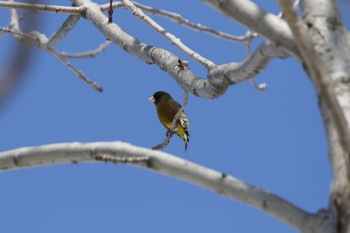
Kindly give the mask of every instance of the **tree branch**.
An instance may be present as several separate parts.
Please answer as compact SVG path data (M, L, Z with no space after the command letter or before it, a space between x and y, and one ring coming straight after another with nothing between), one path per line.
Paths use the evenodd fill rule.
M10 2L0 1L0 7L6 8L17 9L25 9L34 11L38 11L56 13L61 13L73 15L81 15L82 9L78 7L57 6L55 5L46 5L40 4L28 3Z
M249 0L244 1L238 0L204 0L204 2L208 4L223 13L228 17L233 19L238 22L244 25L253 31L259 34L268 39L287 50L290 53L299 58L299 52L294 40L294 38L288 26L283 19L278 18L278 17L267 12L262 9Z
M128 163L145 168L183 180L187 182L192 183L227 197L244 202L257 208L281 220L296 229L306 232L313 228L315 216L302 210L285 200L273 194L243 182L227 174L210 169L191 162L160 151L156 151L134 146L123 142L109 142L79 143L66 143L46 145L42 146L21 148L4 152L0 152L0 171L5 171L40 166L68 163L95 162L106 161Z
M0 30L5 32L12 33L19 42L32 47L44 50L52 54L56 57L71 70L74 74L93 88L101 93L104 89L96 83L87 78L84 74L67 61L64 56L63 56L53 48L59 40L63 39L68 33L76 24L79 20L81 16L71 15L67 19L59 29L59 30L55 32L51 38L49 39L43 34L37 31L33 31L28 33L23 33L20 29L18 21L18 17L15 9L11 9L11 20L9 29L4 28L0 28ZM5 89L9 84L4 83ZM17 68L12 70L18 70Z
M208 74L207 80L199 78L186 67L185 69L179 69L177 65L179 57L165 50L144 44L126 33L113 23L107 24L108 20L106 16L101 12L101 6L92 3L88 0L73 0L73 4L79 5L76 7L72 7L94 24L105 36L127 52L132 54L149 64L155 64L174 78L182 88L198 96L206 98L216 98L220 96L227 90L228 86L237 83L248 80L264 69L270 60L275 57L283 57L287 56L274 46L268 45L263 45L254 53L243 62L226 64L216 67L213 63L202 60L202 63L211 68ZM57 32L48 40L45 35L38 32L33 33L35 39L30 40L26 39L22 36L18 37L19 40L24 39L25 43L35 47L47 50L47 47L52 47L61 39L65 36L78 20L80 16L70 16ZM16 5L15 3L14 7L25 7L29 9L36 10L52 9L45 6L37 5L30 7L28 5Z
M350 101L350 88L349 84L350 78L350 58L349 33L342 23L336 5L335 1L327 0L321 2L314 0L301 0L304 28L308 37L308 43L312 43L313 54L307 54L306 59L316 63L315 65L321 74L313 79L319 99L323 119L327 134L329 145L329 155L332 166L333 177L329 201L329 208L337 218L337 222L338 232L350 232ZM309 73L312 67L307 67Z
M141 20L145 22L149 25L155 30L161 34L173 44L186 54L193 58L195 60L203 65L208 69L215 67L215 64L211 61L210 60L203 57L199 54L195 52L190 48L181 42L179 38L175 37L174 35L170 33L158 24L152 19L149 16L145 15L141 9L136 7L131 1L127 0L121 0L125 6L131 10L133 14Z
M62 55L52 48L48 48L47 51L51 53L56 57L73 72L76 76L82 80L94 89L98 91L99 92L103 92L103 88L98 84L97 83L92 81L85 76L84 73L76 68L68 62L66 60Z
M91 22L111 41L129 53L149 64L154 64L174 78L181 87L191 93L204 98L216 98L222 95L227 90L228 85L238 83L247 80L251 78L264 68L273 57L281 55L281 51L274 46L268 45L263 45L253 54L241 63L232 63L228 66L223 65L213 69L208 74L208 80L202 79L193 74L188 68L180 69L178 66L179 57L166 50L145 44L123 31L119 26L114 23L107 23L108 19L101 11L100 6L88 0L74 0L73 3L86 9L85 18Z
M65 37L66 37L70 30L77 24L80 19L80 16L72 15L70 15L61 26L50 38L46 45L47 47L52 48L61 40Z
M197 23L190 22L188 19L183 18L180 14L160 9L156 9L156 8L144 5L137 2L133 1L133 4L137 7L148 13L166 18L180 25L187 27L196 31L201 32L207 33L216 37L219 38L225 39L231 41L240 42L244 42L251 39L246 35L242 36L237 36L223 32L219 31L201 24ZM124 4L118 1L119 2L113 2L112 6L113 8L117 8L123 6L124 6ZM105 4L101 5L101 10L105 11L109 9L109 4Z
M237 63L230 63L218 66L209 72L209 76L211 80L212 85L218 86L224 84L228 85L232 85L252 78L262 71L268 64L273 57L277 57L284 58L289 55L276 47L276 45L270 42L265 42L258 47L254 53L246 58L243 62ZM225 77L225 82L222 81L222 77Z
M319 60L317 55L313 47L312 42L309 38L306 31L306 26L301 20L298 16L296 11L293 7L292 1L288 0L279 0L281 6L284 14L290 27L296 38L297 43L302 56L302 60L306 66L307 70L315 84L317 91L322 97L325 102L327 107L330 111L333 120L338 133L339 133L339 138L344 151L350 156L350 136L349 125L346 119L346 115L343 111L343 108L341 107L339 102L328 77L327 71L324 67L322 62Z
M110 41L105 41L105 42L99 45L96 49L87 51L80 53L72 53L62 52L58 52L62 57L67 58L91 58L96 56L100 53L104 51L111 43Z

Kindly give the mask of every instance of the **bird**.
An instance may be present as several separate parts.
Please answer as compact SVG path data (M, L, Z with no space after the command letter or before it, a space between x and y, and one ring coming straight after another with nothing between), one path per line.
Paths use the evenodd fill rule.
M154 102L157 110L157 114L160 122L162 123L165 128L169 130L176 114L181 107L179 103L173 99L169 93L162 91L156 91L149 99L149 101ZM173 132L179 136L184 142L185 146L185 151L187 151L187 147L189 142L190 133L189 135L189 122L185 112L182 112L174 127Z

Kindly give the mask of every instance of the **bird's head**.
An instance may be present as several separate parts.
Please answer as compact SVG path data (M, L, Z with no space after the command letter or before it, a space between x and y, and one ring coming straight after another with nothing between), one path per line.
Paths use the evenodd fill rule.
M173 98L166 92L162 91L157 91L159 92L155 92L149 99L149 101L154 102L156 104L165 99L169 99Z

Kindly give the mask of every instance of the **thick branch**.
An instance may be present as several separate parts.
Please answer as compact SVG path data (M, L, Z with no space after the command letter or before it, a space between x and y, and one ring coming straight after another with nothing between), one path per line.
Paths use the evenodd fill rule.
M107 24L108 20L106 16L101 12L101 6L95 4L88 0L73 0L73 4L78 5L78 7L71 7L85 17L95 25L109 39L127 52L132 54L149 64L155 64L174 78L178 83L182 87L189 92L193 93L198 96L206 98L216 98L220 96L227 90L228 86L234 84L251 79L267 66L269 61L274 57L283 57L286 55L274 46L266 45L261 46L254 54L241 63L233 63L222 65L218 67L209 64L210 69L208 75L207 80L199 78L187 68L183 69L179 69L177 65L180 58L166 50L147 45L127 34L114 23ZM36 32L33 35L35 39L30 40L22 36L17 39L23 39L26 44L39 48L47 50L52 47L61 39L65 36L78 20L80 16L70 16L62 26L49 40L42 33ZM13 7L21 7L32 10L38 10L53 9L45 5L31 4L31 6L27 4L21 5L14 4ZM51 6L54 8L59 6Z
M86 19L93 23L108 39L118 46L122 48L127 52L135 56L149 64L155 64L159 66L159 68L171 75L184 89L192 93L195 88L199 96L210 98L214 98L222 95L224 91L219 91L215 89L205 80L199 78L187 69L181 70L177 67L179 57L163 49L151 46L145 44L123 31L119 26L114 23L108 23L108 19L100 9L100 6L88 0L73 0L74 5L82 6L86 9L85 14Z
M265 42L257 48L255 52L251 55L244 61L240 63L230 63L219 66L215 68L210 71L209 76L211 80L216 86L224 84L229 85L245 81L252 78L261 72L268 64L273 57L287 57L288 55L281 50L276 48L276 46L270 42ZM225 82L222 81L222 77L225 77Z
M312 226L315 219L314 215L309 214L283 199L273 194L243 182L235 178L224 173L213 170L163 152L151 150L134 146L120 142L98 142L94 143L68 143L56 144L34 147L29 147L17 149L0 153L0 171L4 171L32 167L68 163L92 162L105 161L112 161L116 162L121 161L139 166L189 182L225 196L238 200L253 206L266 212L295 228L307 232L311 232L309 228Z
M73 0L75 5L85 7L86 11L84 15L86 19L93 23L107 38L127 52L135 56L149 64L156 64L161 69L166 72L174 78L182 88L198 96L206 98L216 98L222 95L227 89L229 84L238 83L249 79L266 66L269 60L279 54L271 51L277 51L271 46L263 46L265 53L260 50L241 63L235 63L230 66L214 68L215 72L209 72L208 76L208 80L201 79L187 69L179 69L178 64L179 58L175 55L166 50L151 46L145 44L123 31L119 26L114 23L108 23L108 18L100 11L100 6L88 0ZM238 74L240 76L233 76Z
M315 52L313 59L323 74L319 79L314 80L321 105L322 114L327 132L328 140L330 149L329 154L332 164L333 176L330 199L330 208L337 217L337 220L339 232L350 232L350 126L350 87L349 83L350 79L350 56L349 33L343 25L340 18L335 2L330 0L321 1L313 0L302 0L301 4L303 12L303 17L307 34Z

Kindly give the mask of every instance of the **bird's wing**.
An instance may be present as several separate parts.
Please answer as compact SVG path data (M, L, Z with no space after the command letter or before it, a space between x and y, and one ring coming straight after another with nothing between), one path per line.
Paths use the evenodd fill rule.
M184 112L182 112L179 120L182 127L186 130L190 129L189 128L189 122L187 117Z
M169 99L168 103L170 108L174 110L176 113L181 107L181 106L178 102L173 99Z

